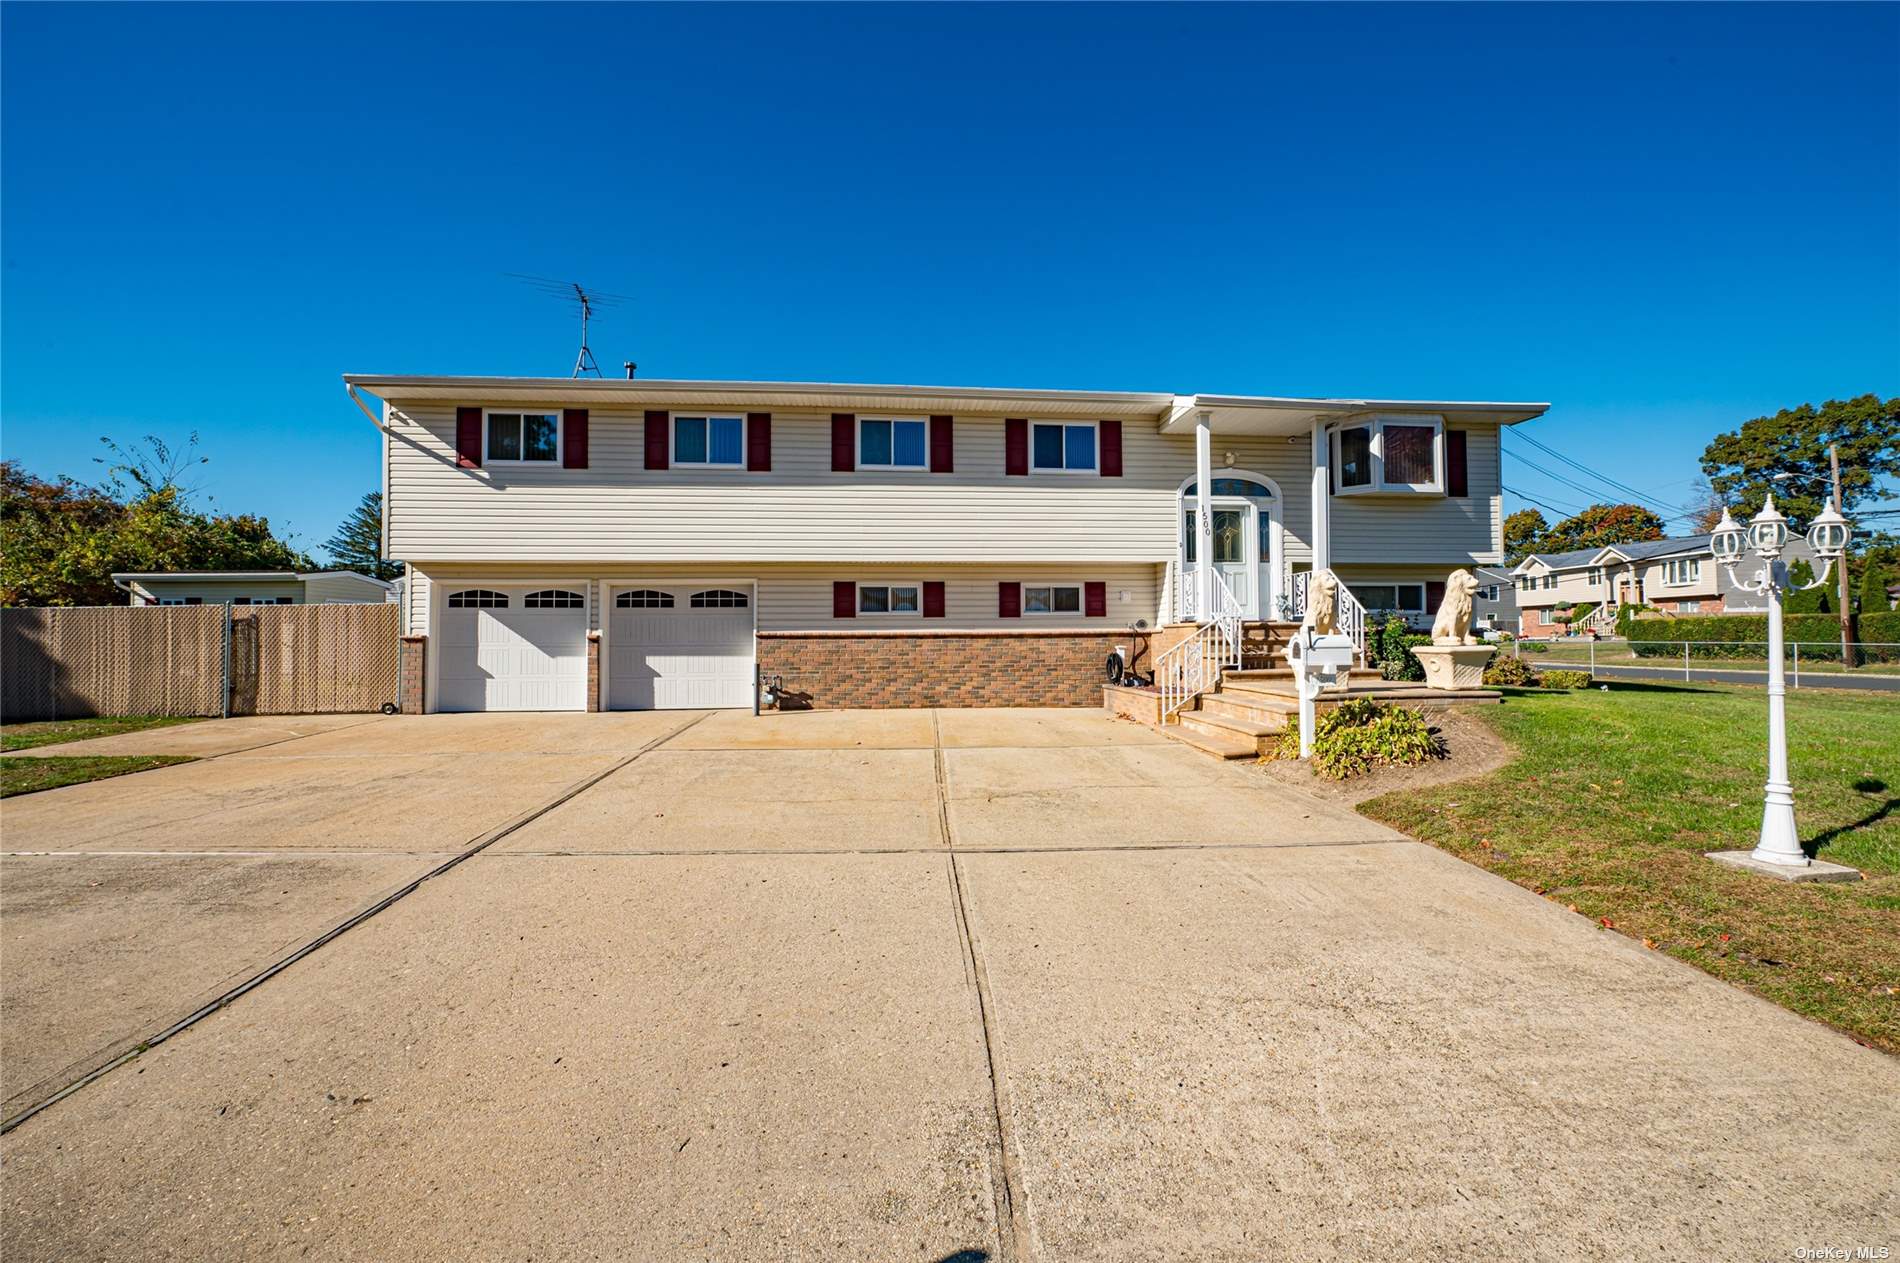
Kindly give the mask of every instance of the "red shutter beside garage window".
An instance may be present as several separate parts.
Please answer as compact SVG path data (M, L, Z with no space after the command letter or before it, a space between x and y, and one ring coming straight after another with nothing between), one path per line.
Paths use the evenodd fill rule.
M1121 477L1123 473L1122 434L1122 422L1105 420L1099 423L1100 459L1100 472L1103 477Z
M1468 468L1467 435L1465 431L1448 429L1445 434L1446 444L1446 490L1450 497L1468 497Z
M833 617L842 619L855 618L857 610L856 583L848 581L833 581Z
M1026 419L1013 419L1006 419L1005 445L1006 463L1006 474L1012 476L1025 476L1029 473L1028 424Z
M929 466L932 473L954 473L953 417L945 416L931 416L929 423Z
M1093 618L1106 617L1107 613L1106 588L1105 582L1085 582L1084 609L1085 616Z
M1017 582L1001 582L999 586L999 594L998 613L1000 618L1012 619L1021 617L1021 584Z
M926 618L945 618L945 584L941 581L925 581L923 585L922 602L922 615Z
M832 468L833 472L851 472L856 468L855 415L846 413L833 413L831 426Z
M649 470L666 470L670 463L669 413L663 410L647 410L645 414L644 445L645 453L645 468Z
M457 466L463 468L479 468L482 460L483 411L478 407L457 407L456 412L456 438Z
M769 472L772 467L772 418L770 413L748 413L747 418L746 440L747 444L746 467L748 471Z
M585 409L566 409L563 414L562 431L562 462L565 469L587 469L589 461L589 411Z

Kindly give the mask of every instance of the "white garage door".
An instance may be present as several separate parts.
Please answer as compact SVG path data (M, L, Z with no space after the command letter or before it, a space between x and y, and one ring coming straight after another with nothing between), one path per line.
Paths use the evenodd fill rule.
M587 614L584 588L534 588L456 587L444 584L444 606L440 614L437 710L450 711L586 710Z
M750 708L753 697L754 624L750 589L695 586L684 587L643 587L615 591L608 614L608 705L610 709L657 709Z

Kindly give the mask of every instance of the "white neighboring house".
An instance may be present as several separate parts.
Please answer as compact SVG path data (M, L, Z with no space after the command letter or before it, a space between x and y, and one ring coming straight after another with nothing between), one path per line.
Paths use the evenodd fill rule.
M1140 671L1172 629L1232 617L1258 629L1295 615L1307 570L1332 569L1350 593L1427 613L1451 568L1503 564L1499 428L1542 415L1545 403L1370 400L767 382L345 375L346 388L379 431L385 494L385 554L408 558L402 599L407 670L424 688L406 707L433 710L747 707L756 676L779 680L790 703L815 706L1100 705L1105 656L1120 648Z
M245 605L288 604L356 604L389 602L396 599L396 585L349 570L324 571L196 571L112 573L113 585L128 593L132 606L220 604Z
M1515 577L1520 635L1536 637L1562 634L1569 626L1589 626L1603 633L1613 629L1619 605L1632 602L1649 606L1666 615L1685 615L1763 612L1763 597L1734 587L1724 569L1715 562L1706 533L1556 553L1530 554L1510 572ZM1812 567L1814 556L1804 537L1792 535L1782 557L1790 565L1806 560ZM1568 602L1572 607L1590 606L1586 619L1565 625L1552 618L1556 606ZM1747 581L1760 564L1751 558L1737 566L1738 576Z

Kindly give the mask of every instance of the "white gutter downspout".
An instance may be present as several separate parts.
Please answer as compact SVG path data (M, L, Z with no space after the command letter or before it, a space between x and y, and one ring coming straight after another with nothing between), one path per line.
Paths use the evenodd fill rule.
M350 399L364 414L377 430L388 436L389 432L381 420L363 401L353 383L346 382L346 392Z

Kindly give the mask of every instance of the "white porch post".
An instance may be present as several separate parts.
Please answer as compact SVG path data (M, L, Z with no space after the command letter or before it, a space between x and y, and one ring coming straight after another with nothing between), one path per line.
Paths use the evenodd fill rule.
M1312 427L1310 519L1309 543L1312 555L1312 568L1315 573L1330 568L1330 505L1329 476L1330 444L1324 421L1316 419Z
M1197 509L1196 516L1197 563L1195 572L1197 621L1206 625L1213 617L1213 565L1212 520L1210 502L1212 497L1211 476L1211 417L1208 411L1200 411L1196 417L1195 438Z

